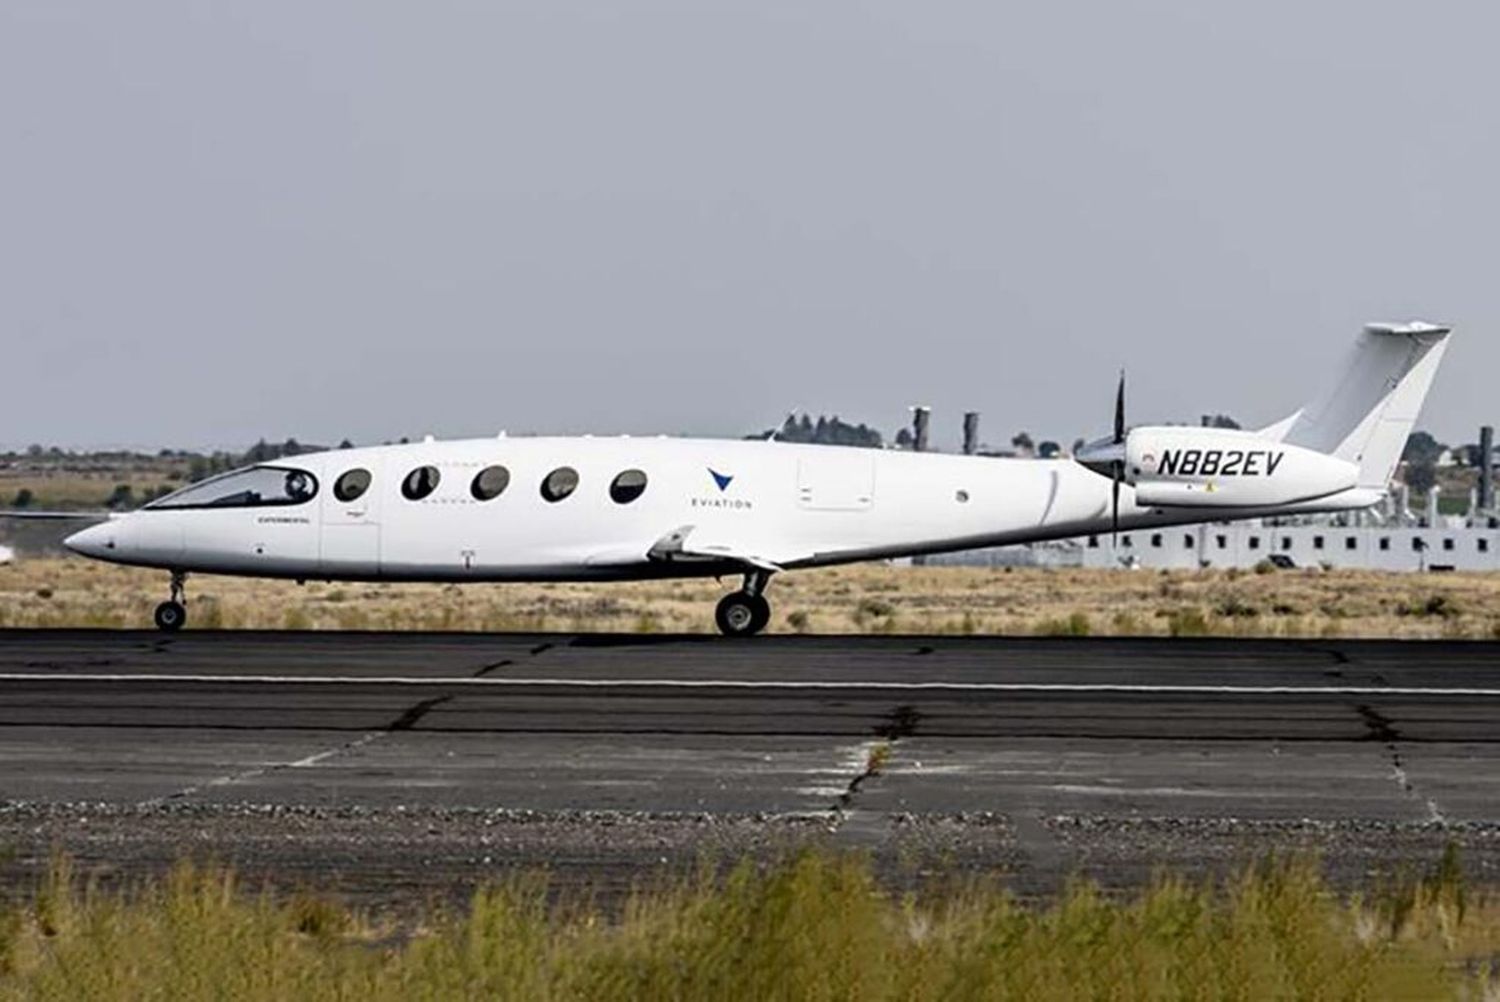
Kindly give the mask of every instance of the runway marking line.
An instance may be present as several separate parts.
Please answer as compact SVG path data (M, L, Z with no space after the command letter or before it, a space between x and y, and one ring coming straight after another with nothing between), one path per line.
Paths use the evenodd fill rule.
M352 685L444 688L717 689L833 691L908 691L1030 693L1081 693L1221 695L1434 696L1457 697L1500 697L1500 688L1371 686L1221 685L1093 683L1003 683L936 681L881 681L613 678L482 677L258 675L49 673L0 673L0 682L156 683L296 685Z

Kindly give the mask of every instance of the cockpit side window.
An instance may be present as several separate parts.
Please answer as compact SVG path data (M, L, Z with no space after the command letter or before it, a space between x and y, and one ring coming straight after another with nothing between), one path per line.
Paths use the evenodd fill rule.
M294 468L274 466L259 466L228 473L185 488L149 505L153 509L257 507L298 505L314 499L318 490L318 481L311 472Z

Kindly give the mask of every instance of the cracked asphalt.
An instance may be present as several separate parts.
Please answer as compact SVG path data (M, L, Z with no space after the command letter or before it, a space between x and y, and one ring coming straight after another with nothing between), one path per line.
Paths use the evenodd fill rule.
M185 856L214 859L283 885L314 884L382 905L465 891L476 881L518 868L548 867L559 881L618 891L653 873L747 855L768 858L809 843L868 850L891 880L915 882L955 868L998 873L1024 893L1046 892L1078 872L1115 887L1135 884L1163 865L1216 874L1272 849L1321 852L1334 879L1351 881L1433 858L1452 840L1480 880L1500 878L1500 644L1473 642L764 637L744 643L701 637L267 633L0 632L0 866L8 876L34 874L59 847L108 879L156 871Z

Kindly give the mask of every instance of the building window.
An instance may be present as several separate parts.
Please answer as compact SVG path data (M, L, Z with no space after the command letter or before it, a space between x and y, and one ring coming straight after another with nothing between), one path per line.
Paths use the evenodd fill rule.
M1185 548L1193 548L1195 544L1194 536L1190 534L1185 534L1183 538Z
M1129 548L1133 547L1132 537L1128 534L1121 537L1121 545L1125 548Z
M1357 549L1358 542L1357 537L1352 535L1345 538L1345 549L1352 551Z
M642 470L632 469L623 472L616 476L610 485L609 492L611 499L618 504L627 504L639 498L645 491L647 484L647 476Z
M1320 535L1315 535L1313 538L1313 548L1316 550L1322 550L1324 547L1324 536Z
M347 471L340 475L336 481L333 489L335 497L341 502L347 503L356 500L366 492L372 481L372 474L367 469L356 468Z
M413 470L404 478L401 489L403 496L412 501L420 500L432 494L440 482L440 474L437 468L429 465L420 467Z
M1479 538L1477 541L1477 548L1480 553L1489 552L1489 540L1485 538Z
M476 501L488 501L497 497L507 489L510 479L510 473L506 467L499 465L492 465L480 471L472 480L470 491Z
M566 498L576 490L579 479L577 471L569 466L556 469L547 475L541 486L542 497L549 502L557 502Z
M1412 547L1413 551L1419 552L1425 549L1425 545L1424 541L1421 537L1413 536L1412 539Z
M1098 535L1090 535L1087 539L1087 547L1091 549L1095 549L1099 547Z
M1222 550L1227 548L1227 536L1224 534L1219 534L1215 536L1217 548Z
M1450 537L1445 537L1442 542L1442 547L1444 551L1452 551L1454 548L1454 540Z
M1150 538L1150 543L1153 548L1159 548L1162 546L1163 538L1161 533L1153 533Z
M1292 538L1288 536L1283 536L1281 539L1281 549L1284 551L1288 551L1292 549Z
M1382 551L1388 551L1390 548L1390 541L1389 537L1381 537L1378 542L1378 548Z
M1260 537L1253 535L1248 538L1248 548L1252 550L1258 550L1260 547Z

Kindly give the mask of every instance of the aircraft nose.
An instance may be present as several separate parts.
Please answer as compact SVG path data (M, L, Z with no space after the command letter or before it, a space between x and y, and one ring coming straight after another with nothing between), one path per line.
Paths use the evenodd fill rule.
M108 521L87 527L66 537L63 541L63 545L72 551L88 557L103 558L116 548L114 528Z

